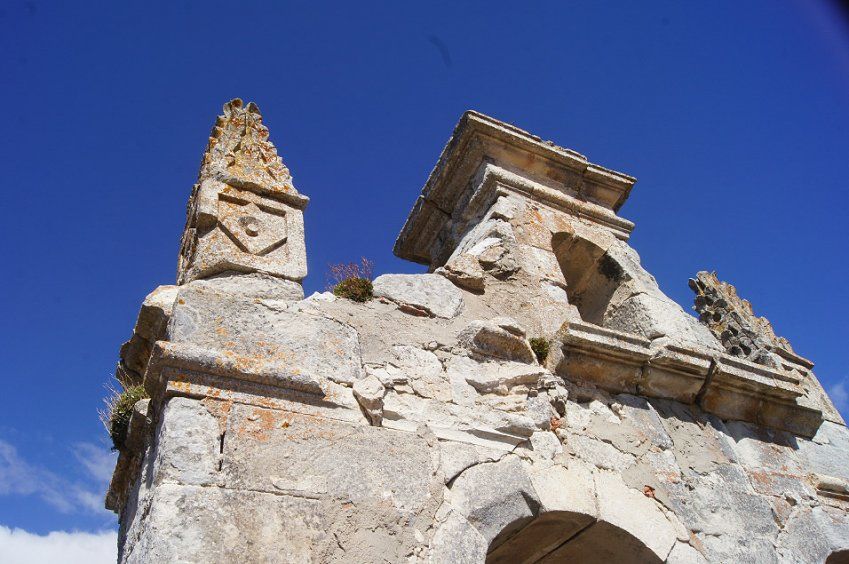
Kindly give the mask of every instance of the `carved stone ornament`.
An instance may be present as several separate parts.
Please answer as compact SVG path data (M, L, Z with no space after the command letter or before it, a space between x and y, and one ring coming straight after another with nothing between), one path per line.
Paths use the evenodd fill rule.
M198 183L194 188L188 207L188 216L182 242L178 270L178 284L228 271L261 272L297 281L301 280L307 275L303 222L303 210L309 200L294 188L289 170L282 162L274 146L268 139L269 133L255 104L244 105L237 99L225 104L223 115L218 117L202 162Z

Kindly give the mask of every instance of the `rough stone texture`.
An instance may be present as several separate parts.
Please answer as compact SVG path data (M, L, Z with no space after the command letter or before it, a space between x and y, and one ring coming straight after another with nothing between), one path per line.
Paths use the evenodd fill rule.
M451 490L451 502L484 537L488 545L499 545L497 537L509 537L512 533L526 525L539 510L539 501L524 467L518 458L511 456L499 462L480 464L466 470L454 481Z
M373 283L375 296L385 298L397 303L400 307L409 309L414 312L419 311L427 315L445 318L453 318L459 314L463 306L463 298L461 293L449 282L441 276L429 274L417 275L392 274L379 276Z
M694 308L699 315L699 319L722 342L729 354L749 359L757 363L775 367L780 366L780 358L770 350L777 347L793 354L792 348L787 340L776 335L769 321L765 318L755 316L750 303L738 296L734 286L718 280L715 273L699 272L696 278L690 280L689 285L696 294L694 301Z
M158 479L189 485L208 486L220 483L219 471L219 443L221 432L216 417L198 401L177 397L169 401L163 412L160 429L156 463Z
M623 562L821 562L849 546L849 433L813 374L812 363L769 340L778 364L760 364L729 353L728 342L665 296L626 242L633 225L616 215L634 180L589 162L586 157L479 114L466 114L442 156L395 247L400 255L428 264L431 274L381 276L374 282L377 299L361 304L322 293L303 299L293 230L287 230L287 258L261 248L280 234L279 218L299 216L304 203L267 140L255 107L230 103L214 133L190 207L179 286L161 286L145 300L133 335L122 351L119 372L131 382L142 382L151 397L135 407L106 501L120 516L120 562L402 562L406 563ZM254 223L238 221L252 205L273 215L277 205L289 206L253 237ZM528 344L535 336L552 344L545 364L538 363Z
M463 515L456 511L451 511L445 521L440 524L435 533L430 545L429 562L433 564L453 563L460 564L474 564L482 562L486 559L488 544L486 540L468 521Z
M459 334L459 343L473 352L483 357L491 357L526 363L535 362L536 358L528 341L524 336L525 332L512 318L498 318L490 321L475 321Z
M666 560L667 564L704 564L707 562L702 554L686 542L678 542L673 548Z
M225 272L197 282L195 286L206 288L217 292L233 294L245 299L292 301L298 301L304 298L303 288L299 283L289 280L260 273L251 273L247 274L236 272Z
M299 314L291 308L288 299L269 299L222 290L219 284L204 280L190 283L181 288L168 330L169 342L186 343L208 350L220 350L246 371L270 371L308 376L319 382L327 380L349 384L363 376L357 333L345 323L319 315ZM230 289L237 288L239 284L227 284Z
M477 257L470 254L462 254L450 261L443 267L436 269L436 273L446 277L458 286L473 292L483 292L485 287L485 279L484 272Z
M116 376L119 381L136 384L142 381L155 342L164 337L168 322L171 316L178 291L178 286L160 286L148 295L143 302L131 339L121 347L119 363Z
M655 502L641 492L627 487L618 475L608 472L597 472L595 475L598 504L598 519L629 533L634 537L643 540L643 544L656 555L658 559L664 560L671 550L676 541L676 531Z
M815 436L810 440L798 440L798 454L807 470L844 479L849 481L849 430L845 426L830 422L824 422Z
M268 140L269 131L262 123L262 117L255 103L244 104L236 98L225 105L213 128L203 160L197 184L193 188L188 208L187 221L182 240L178 270L178 283L184 283L226 271L262 272L296 281L303 279L307 273L303 220L303 214L308 198L299 194L292 183L291 174L278 155L275 146Z
M385 392L384 386L376 376L371 375L363 379L355 381L353 385L353 392L355 397L373 425L379 426L381 424L383 415L383 396Z

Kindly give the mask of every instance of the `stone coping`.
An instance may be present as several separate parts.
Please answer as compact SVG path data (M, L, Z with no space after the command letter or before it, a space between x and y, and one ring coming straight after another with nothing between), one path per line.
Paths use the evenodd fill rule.
M270 386L296 390L317 395L324 395L325 391L321 383L313 377L296 370L287 370L286 365L259 357L246 357L227 351L212 350L187 343L178 343L166 341L157 341L154 346L144 383L146 389L152 398L166 383L161 380L165 367L198 371L220 376L224 376Z
M814 365L814 362L793 352L787 350L782 347L776 347L772 350L785 360L809 370L813 369Z
M672 344L654 348L651 341L640 336L574 320L564 324L554 339L560 342L561 357L551 368L561 376L595 384L607 391L673 399L687 403L697 403L703 409L724 419L738 419L788 431L803 436L813 436L822 420L822 412L798 405L796 401L802 394L798 379L787 372L778 371L718 352ZM119 512L128 498L130 486L138 474L146 440L167 397L181 396L258 405L313 416L365 424L351 390L330 382L321 383L305 374L284 371L282 367L184 343L157 341L154 345L143 383L151 399L139 402L130 419L125 450L120 453L106 499L106 508ZM518 444L528 437L495 431L440 428L440 438L495 448ZM419 423L389 417L384 426L411 432Z
M651 341L638 335L622 331L607 328L595 324L575 321L570 321L563 325L555 337L566 343L570 343L579 348L583 345L589 345L590 349L600 347L612 351L629 351L633 354L646 358L651 357Z
M556 202L560 208L572 214L577 209L603 208L613 217L626 200L636 179L632 177L589 162L586 157L572 150L563 148L511 125L474 111L467 111L460 120L439 158L412 210L396 242L394 251L397 256L416 262L430 264L433 241L468 198L466 194L469 187L480 174L482 165L494 164L506 170L521 171L525 178L543 187L530 190L519 190L535 199L547 203ZM599 211L593 211L593 215L600 215Z
M716 351L670 344L655 348L644 338L582 322L567 322L554 338L560 342L561 354L553 363L552 370L569 379L590 382L612 393L630 393L644 396L666 398L687 403L697 403L701 408L722 418L747 421L808 437L813 436L823 419L822 411L798 404L803 395L799 379L789 372L775 370Z

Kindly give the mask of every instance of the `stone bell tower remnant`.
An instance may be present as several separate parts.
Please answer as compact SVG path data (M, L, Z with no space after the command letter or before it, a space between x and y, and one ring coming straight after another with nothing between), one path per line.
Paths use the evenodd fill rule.
M120 373L151 396L136 403L105 503L120 515L119 562L247 562L562 563L845 562L849 555L849 430L806 361L728 286L706 272L692 280L698 319L665 295L628 242L634 224L618 215L636 179L590 162L587 157L477 112L463 114L395 243L396 255L428 266L427 274L384 274L373 281L375 299L364 304L318 292L305 299L300 282L306 274L302 213L308 199L297 193L254 104L232 101L216 123L190 202L175 286L160 286L145 299L131 340L121 349Z

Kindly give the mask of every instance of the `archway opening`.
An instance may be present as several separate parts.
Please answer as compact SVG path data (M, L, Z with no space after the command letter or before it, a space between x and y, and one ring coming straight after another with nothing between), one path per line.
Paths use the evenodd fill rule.
M540 515L506 538L499 534L489 548L486 564L550 564L571 562L585 564L662 564L662 560L639 539L622 529L605 521L598 521L586 514L566 511L552 511Z
M831 553L826 560L824 564L849 564L849 549L844 549Z

